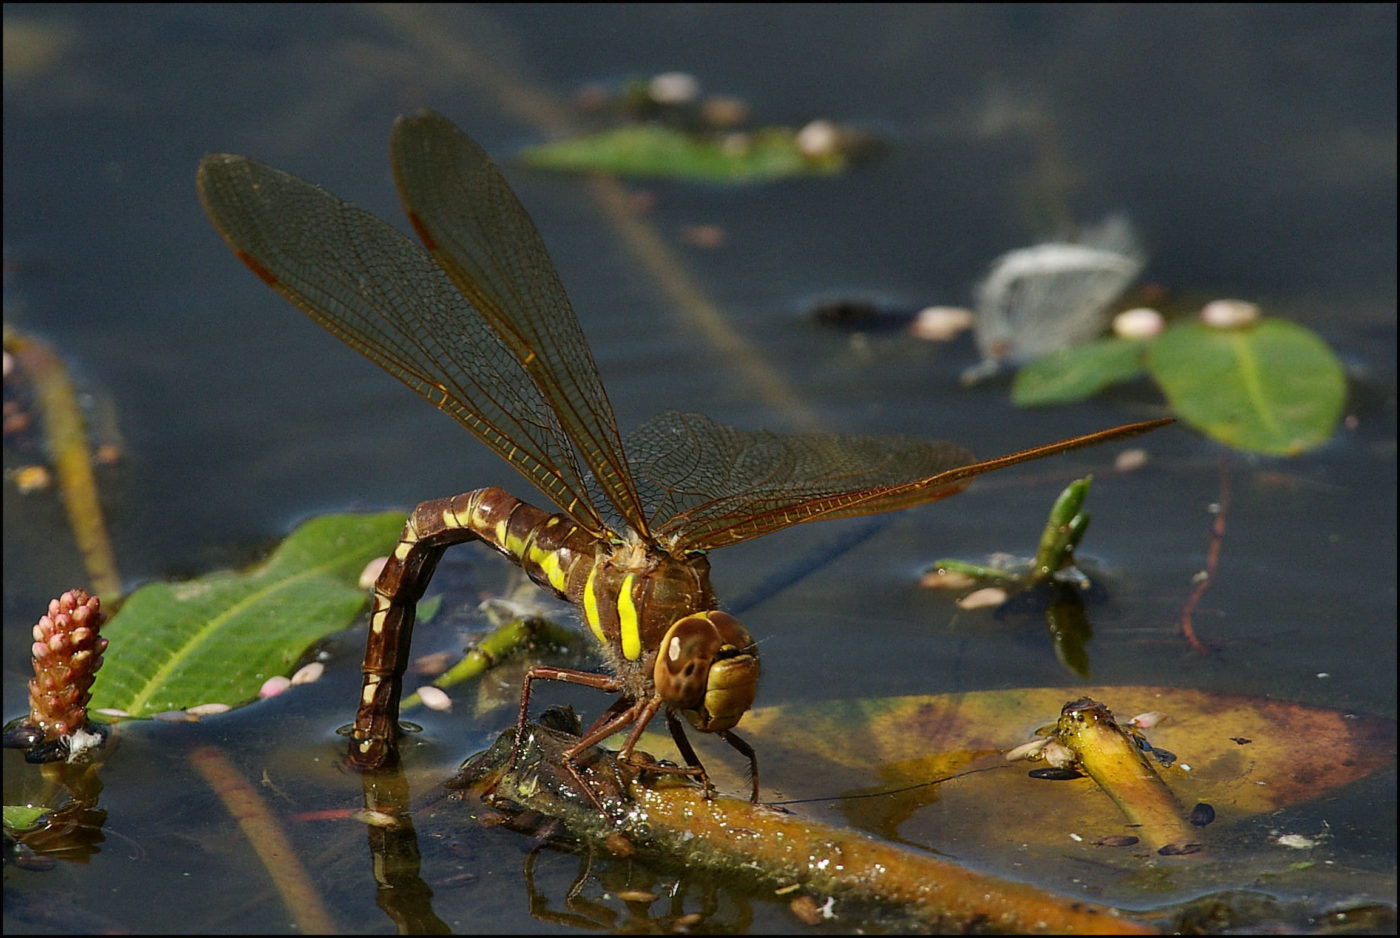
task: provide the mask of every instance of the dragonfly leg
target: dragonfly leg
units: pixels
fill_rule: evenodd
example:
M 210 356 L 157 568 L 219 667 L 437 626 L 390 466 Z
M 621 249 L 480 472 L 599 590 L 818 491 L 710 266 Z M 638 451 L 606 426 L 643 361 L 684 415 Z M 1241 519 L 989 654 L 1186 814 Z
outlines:
M 688 739 L 681 722 L 674 712 L 668 710 L 666 714 L 666 721 L 673 740 L 691 772 L 685 774 L 692 774 L 703 784 L 705 800 L 713 800 L 716 793 L 708 775 Z
M 719 731 L 718 735 L 749 760 L 749 775 L 752 782 L 752 790 L 751 801 L 756 804 L 760 802 L 759 793 L 759 781 L 756 754 L 752 746 L 730 730 Z
M 529 668 L 522 684 L 521 701 L 511 758 L 507 769 L 512 770 L 516 767 L 529 719 L 529 707 L 532 685 L 535 680 L 553 680 L 576 684 L 610 692 L 617 692 L 623 689 L 622 681 L 607 675 L 549 666 L 537 665 Z M 581 738 L 582 745 L 575 745 L 564 753 L 564 760 L 571 773 L 579 777 L 572 765 L 572 758 L 585 748 L 614 733 L 634 720 L 633 703 L 625 698 L 615 703 Z M 590 797 L 596 802 L 598 798 L 589 790 Z

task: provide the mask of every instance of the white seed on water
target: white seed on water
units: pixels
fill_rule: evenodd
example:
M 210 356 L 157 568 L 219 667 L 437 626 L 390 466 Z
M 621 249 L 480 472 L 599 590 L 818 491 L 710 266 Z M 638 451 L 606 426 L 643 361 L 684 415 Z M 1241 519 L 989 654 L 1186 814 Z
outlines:
M 694 76 L 683 72 L 667 72 L 654 76 L 648 86 L 648 92 L 655 103 L 666 105 L 676 105 L 689 104 L 697 100 L 700 94 L 700 83 Z
M 264 699 L 274 697 L 282 693 L 291 686 L 291 681 L 288 677 L 281 675 L 269 678 L 264 682 L 259 691 L 259 698 Z
M 325 667 L 321 662 L 311 662 L 301 668 L 291 677 L 290 682 L 293 685 L 309 684 L 318 681 L 324 673 Z
M 956 602 L 959 607 L 966 610 L 997 607 L 1006 602 L 1008 595 L 1005 590 L 997 587 L 990 587 L 976 590 Z
M 841 145 L 841 135 L 839 127 L 829 120 L 820 119 L 809 122 L 798 133 L 795 141 L 798 151 L 808 158 L 820 158 L 832 156 L 838 153 Z
M 1225 329 L 1240 328 L 1256 322 L 1260 315 L 1259 305 L 1242 300 L 1222 299 L 1207 303 L 1200 312 L 1200 318 L 1206 325 L 1216 328 Z
M 919 311 L 910 328 L 911 334 L 920 339 L 939 342 L 949 341 L 975 324 L 975 315 L 970 309 L 944 306 L 931 306 Z
M 213 702 L 188 708 L 187 711 L 191 716 L 200 717 L 221 714 L 230 711 L 231 707 L 223 703 L 214 703 Z
M 1141 448 L 1130 448 L 1119 453 L 1115 459 L 1114 467 L 1117 471 L 1126 472 L 1138 469 L 1145 465 L 1149 459 L 1147 451 Z
M 924 588 L 940 589 L 951 591 L 958 591 L 972 587 L 977 583 L 976 579 L 964 573 L 945 570 L 936 569 L 929 571 L 922 575 L 918 585 Z
M 1139 339 L 1150 338 L 1159 334 L 1163 331 L 1165 323 L 1164 317 L 1157 310 L 1145 307 L 1136 307 L 1119 313 L 1113 318 L 1112 327 L 1115 336 L 1126 339 Z
M 437 711 L 450 711 L 452 704 L 450 696 L 439 687 L 432 685 L 423 685 L 416 690 L 422 704 L 429 709 Z
M 1007 752 L 1005 756 L 1006 761 L 1016 761 L 1038 757 L 1046 746 L 1051 741 L 1049 737 L 1044 737 L 1020 745 Z
M 1142 730 L 1148 730 L 1153 728 L 1162 722 L 1166 717 L 1166 713 L 1155 711 L 1150 711 L 1139 714 L 1128 721 L 1128 725 L 1135 727 Z

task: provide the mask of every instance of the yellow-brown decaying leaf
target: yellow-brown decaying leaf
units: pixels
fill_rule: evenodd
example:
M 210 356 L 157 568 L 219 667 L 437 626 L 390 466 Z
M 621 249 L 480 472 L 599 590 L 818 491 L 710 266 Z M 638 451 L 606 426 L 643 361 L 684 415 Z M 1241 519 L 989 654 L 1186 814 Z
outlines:
M 1166 687 L 1078 687 L 1025 689 L 758 708 L 736 729 L 759 750 L 764 800 L 819 799 L 801 810 L 823 816 L 823 804 L 834 806 L 830 818 L 897 840 L 999 867 L 1016 850 L 1021 860 L 1079 850 L 1099 862 L 1111 857 L 1097 841 L 1139 833 L 1092 780 L 1051 781 L 1029 778 L 1027 772 L 1045 763 L 1007 762 L 1002 753 L 1032 739 L 1037 728 L 1054 723 L 1066 701 L 1087 696 L 1105 703 L 1123 723 L 1142 711 L 1163 711 L 1168 718 L 1145 734 L 1153 746 L 1176 754 L 1175 763 L 1157 769 L 1187 811 L 1199 801 L 1213 806 L 1217 820 L 1199 831 L 1205 857 L 1218 859 L 1233 824 L 1323 795 L 1395 762 L 1395 723 L 1385 719 L 1281 701 Z M 711 756 L 705 763 L 721 789 L 743 791 L 743 778 L 725 775 L 735 761 Z M 651 735 L 642 744 L 660 756 L 668 752 L 667 742 Z M 1146 843 L 1111 855 L 1126 862 L 1130 853 L 1150 854 Z

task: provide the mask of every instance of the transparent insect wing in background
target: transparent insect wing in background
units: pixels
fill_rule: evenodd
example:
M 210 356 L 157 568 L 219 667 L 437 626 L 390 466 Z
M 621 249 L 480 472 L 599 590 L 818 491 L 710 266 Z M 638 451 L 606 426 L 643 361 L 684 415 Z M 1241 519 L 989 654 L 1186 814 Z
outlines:
M 1100 334 L 1106 326 L 1108 307 L 1140 273 L 1145 260 L 1129 221 L 1121 215 L 1115 215 L 1084 231 L 1077 242 L 1046 242 L 1009 252 L 996 259 L 987 277 L 976 287 L 977 317 L 975 336 L 983 361 L 962 376 L 966 384 L 994 374 L 1003 363 L 1019 363 L 1090 340 Z

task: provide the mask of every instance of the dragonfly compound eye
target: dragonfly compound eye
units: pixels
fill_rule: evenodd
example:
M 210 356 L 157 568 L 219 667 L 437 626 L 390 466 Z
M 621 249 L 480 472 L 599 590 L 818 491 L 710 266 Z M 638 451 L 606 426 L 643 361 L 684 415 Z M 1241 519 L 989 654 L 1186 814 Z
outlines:
M 673 624 L 663 641 L 656 660 L 654 678 L 658 692 L 673 707 L 683 711 L 693 726 L 701 731 L 716 732 L 732 728 L 753 704 L 759 671 L 756 647 L 751 636 L 732 616 L 717 610 L 684 617 Z

